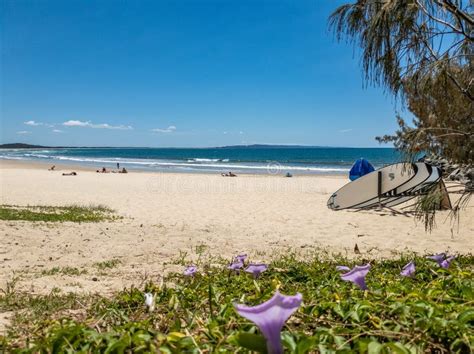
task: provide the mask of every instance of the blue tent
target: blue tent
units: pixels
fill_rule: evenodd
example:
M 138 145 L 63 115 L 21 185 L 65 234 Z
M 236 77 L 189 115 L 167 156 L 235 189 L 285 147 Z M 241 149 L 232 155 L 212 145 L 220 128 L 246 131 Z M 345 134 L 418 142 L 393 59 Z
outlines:
M 374 171 L 374 167 L 367 160 L 363 158 L 359 158 L 361 159 L 356 160 L 349 173 L 349 177 L 351 181 L 353 181 L 362 176 Z

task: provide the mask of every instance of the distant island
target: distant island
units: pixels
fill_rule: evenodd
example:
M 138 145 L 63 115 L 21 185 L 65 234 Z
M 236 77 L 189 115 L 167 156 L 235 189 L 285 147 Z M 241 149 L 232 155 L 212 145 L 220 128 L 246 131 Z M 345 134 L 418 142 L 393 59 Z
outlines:
M 46 148 L 50 148 L 52 147 L 38 145 L 34 145 L 21 143 L 13 143 L 9 144 L 2 144 L 0 145 L 0 149 L 24 149 L 37 149 Z

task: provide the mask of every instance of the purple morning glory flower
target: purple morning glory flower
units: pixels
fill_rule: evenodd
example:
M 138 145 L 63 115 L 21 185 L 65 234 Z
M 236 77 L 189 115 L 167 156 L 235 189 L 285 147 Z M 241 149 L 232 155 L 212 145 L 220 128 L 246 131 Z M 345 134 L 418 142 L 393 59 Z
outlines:
M 350 271 L 350 268 L 346 266 L 336 266 L 336 270 L 339 271 Z
M 449 268 L 450 264 L 455 257 L 455 256 L 446 257 L 446 255 L 445 253 L 441 253 L 439 254 L 426 257 L 437 262 L 439 266 L 445 269 Z
M 229 270 L 233 270 L 234 271 L 239 272 L 239 270 L 245 265 L 241 262 L 236 262 L 232 263 L 227 267 Z
M 354 283 L 356 285 L 363 290 L 367 290 L 367 286 L 365 282 L 365 278 L 369 271 L 371 267 L 370 264 L 368 264 L 364 266 L 356 266 L 351 270 L 347 273 L 341 274 L 341 279 L 345 281 L 350 281 Z
M 266 340 L 268 353 L 273 354 L 279 354 L 283 353 L 280 334 L 284 324 L 289 317 L 300 307 L 302 300 L 302 295 L 299 293 L 293 296 L 285 296 L 276 291 L 275 295 L 267 301 L 259 305 L 251 307 L 239 304 L 234 304 L 236 311 L 243 317 L 255 323 L 259 328 Z
M 426 257 L 435 261 L 441 266 L 441 263 L 445 260 L 446 256 L 445 252 L 431 256 Z
M 410 262 L 404 266 L 400 274 L 403 276 L 408 277 L 412 277 L 415 273 L 415 263 L 412 261 Z
M 248 265 L 248 267 L 244 270 L 247 272 L 253 274 L 254 278 L 258 278 L 260 274 L 268 269 L 268 266 L 265 264 L 254 264 L 252 263 Z
M 245 259 L 246 261 L 247 255 L 248 254 L 240 254 L 238 255 L 234 258 L 234 262 L 237 263 L 244 263 Z
M 193 265 L 189 265 L 191 266 L 187 266 L 183 273 L 186 276 L 194 276 L 194 275 L 197 271 L 197 267 Z
M 449 267 L 451 263 L 456 257 L 455 256 L 451 256 L 447 258 L 441 262 L 440 266 L 445 269 L 449 268 Z

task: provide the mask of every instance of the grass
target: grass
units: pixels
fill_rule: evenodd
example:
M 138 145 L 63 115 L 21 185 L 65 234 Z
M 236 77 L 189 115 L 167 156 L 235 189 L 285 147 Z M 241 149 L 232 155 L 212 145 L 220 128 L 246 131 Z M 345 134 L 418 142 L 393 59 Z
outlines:
M 112 213 L 115 211 L 105 206 L 80 206 L 76 205 L 55 207 L 51 206 L 23 206 L 1 205 L 0 208 L 0 220 L 13 220 L 54 222 L 98 222 L 117 219 L 118 217 Z
M 50 269 L 41 271 L 41 275 L 46 276 L 54 275 L 59 274 L 64 275 L 75 276 L 84 274 L 88 274 L 86 269 L 78 269 L 80 268 L 65 266 L 67 267 L 54 267 Z
M 102 270 L 111 269 L 116 267 L 122 263 L 119 259 L 112 259 L 106 261 L 94 263 L 94 265 L 92 265 L 98 269 L 98 270 Z
M 469 352 L 474 345 L 474 256 L 459 256 L 448 269 L 442 269 L 434 262 L 425 258 L 402 256 L 396 260 L 374 261 L 367 277 L 368 291 L 361 291 L 349 283 L 343 282 L 335 268 L 336 264 L 352 265 L 361 263 L 340 258 L 328 259 L 315 255 L 313 259 L 302 261 L 290 254 L 274 260 L 267 271 L 256 281 L 246 273 L 232 274 L 225 270 L 225 260 L 198 263 L 199 274 L 192 278 L 187 278 L 180 274 L 170 274 L 165 277 L 163 285 L 149 283 L 140 288 L 126 288 L 111 298 L 89 295 L 61 294 L 55 291 L 46 296 L 34 296 L 18 292 L 11 283 L 0 297 L 0 311 L 11 311 L 15 313 L 7 335 L 2 340 L 5 352 L 131 352 L 142 353 L 159 351 L 165 353 L 233 352 L 248 353 L 248 346 L 259 341 L 260 333 L 253 324 L 238 315 L 231 304 L 239 302 L 255 305 L 269 299 L 278 288 L 284 294 L 303 293 L 303 304 L 286 323 L 281 336 L 286 351 L 290 353 L 320 352 L 325 353 L 369 352 L 374 353 Z M 400 268 L 414 258 L 417 269 L 414 279 L 400 277 Z M 143 292 L 156 293 L 156 309 L 149 314 L 144 306 Z

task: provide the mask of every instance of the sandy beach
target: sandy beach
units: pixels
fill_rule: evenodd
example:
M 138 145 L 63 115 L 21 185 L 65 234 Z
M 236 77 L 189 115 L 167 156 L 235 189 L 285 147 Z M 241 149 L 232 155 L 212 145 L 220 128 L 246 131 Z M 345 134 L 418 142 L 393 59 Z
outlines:
M 195 260 L 199 257 L 223 257 L 229 259 L 238 252 L 247 252 L 253 261 L 268 260 L 275 253 L 295 252 L 303 256 L 320 249 L 353 257 L 356 243 L 363 258 L 395 257 L 401 252 L 427 253 L 445 251 L 452 253 L 473 253 L 474 211 L 472 202 L 462 215 L 459 225 L 450 224 L 447 211 L 440 212 L 437 218 L 437 228 L 431 233 L 426 233 L 422 224 L 406 216 L 374 211 L 330 211 L 325 204 L 330 194 L 348 181 L 343 176 L 297 176 L 290 178 L 268 175 L 243 175 L 236 178 L 226 178 L 216 175 L 136 172 L 99 174 L 87 167 L 76 169 L 78 176 L 62 176 L 62 172 L 71 171 L 72 167 L 58 166 L 57 171 L 47 171 L 47 165 L 20 162 L 0 161 L 1 203 L 11 205 L 42 205 L 53 206 L 101 204 L 114 209 L 121 220 L 96 223 L 55 223 L 12 221 L 0 221 L 0 287 L 4 288 L 9 281 L 16 279 L 18 288 L 36 293 L 47 293 L 56 287 L 64 291 L 109 293 L 151 279 L 156 280 L 165 272 L 182 270 L 180 259 Z M 52 267 L 74 267 L 85 270 L 83 275 L 43 274 Z M 100 272 L 92 265 L 114 259 L 120 260 L 118 265 L 106 272 Z

